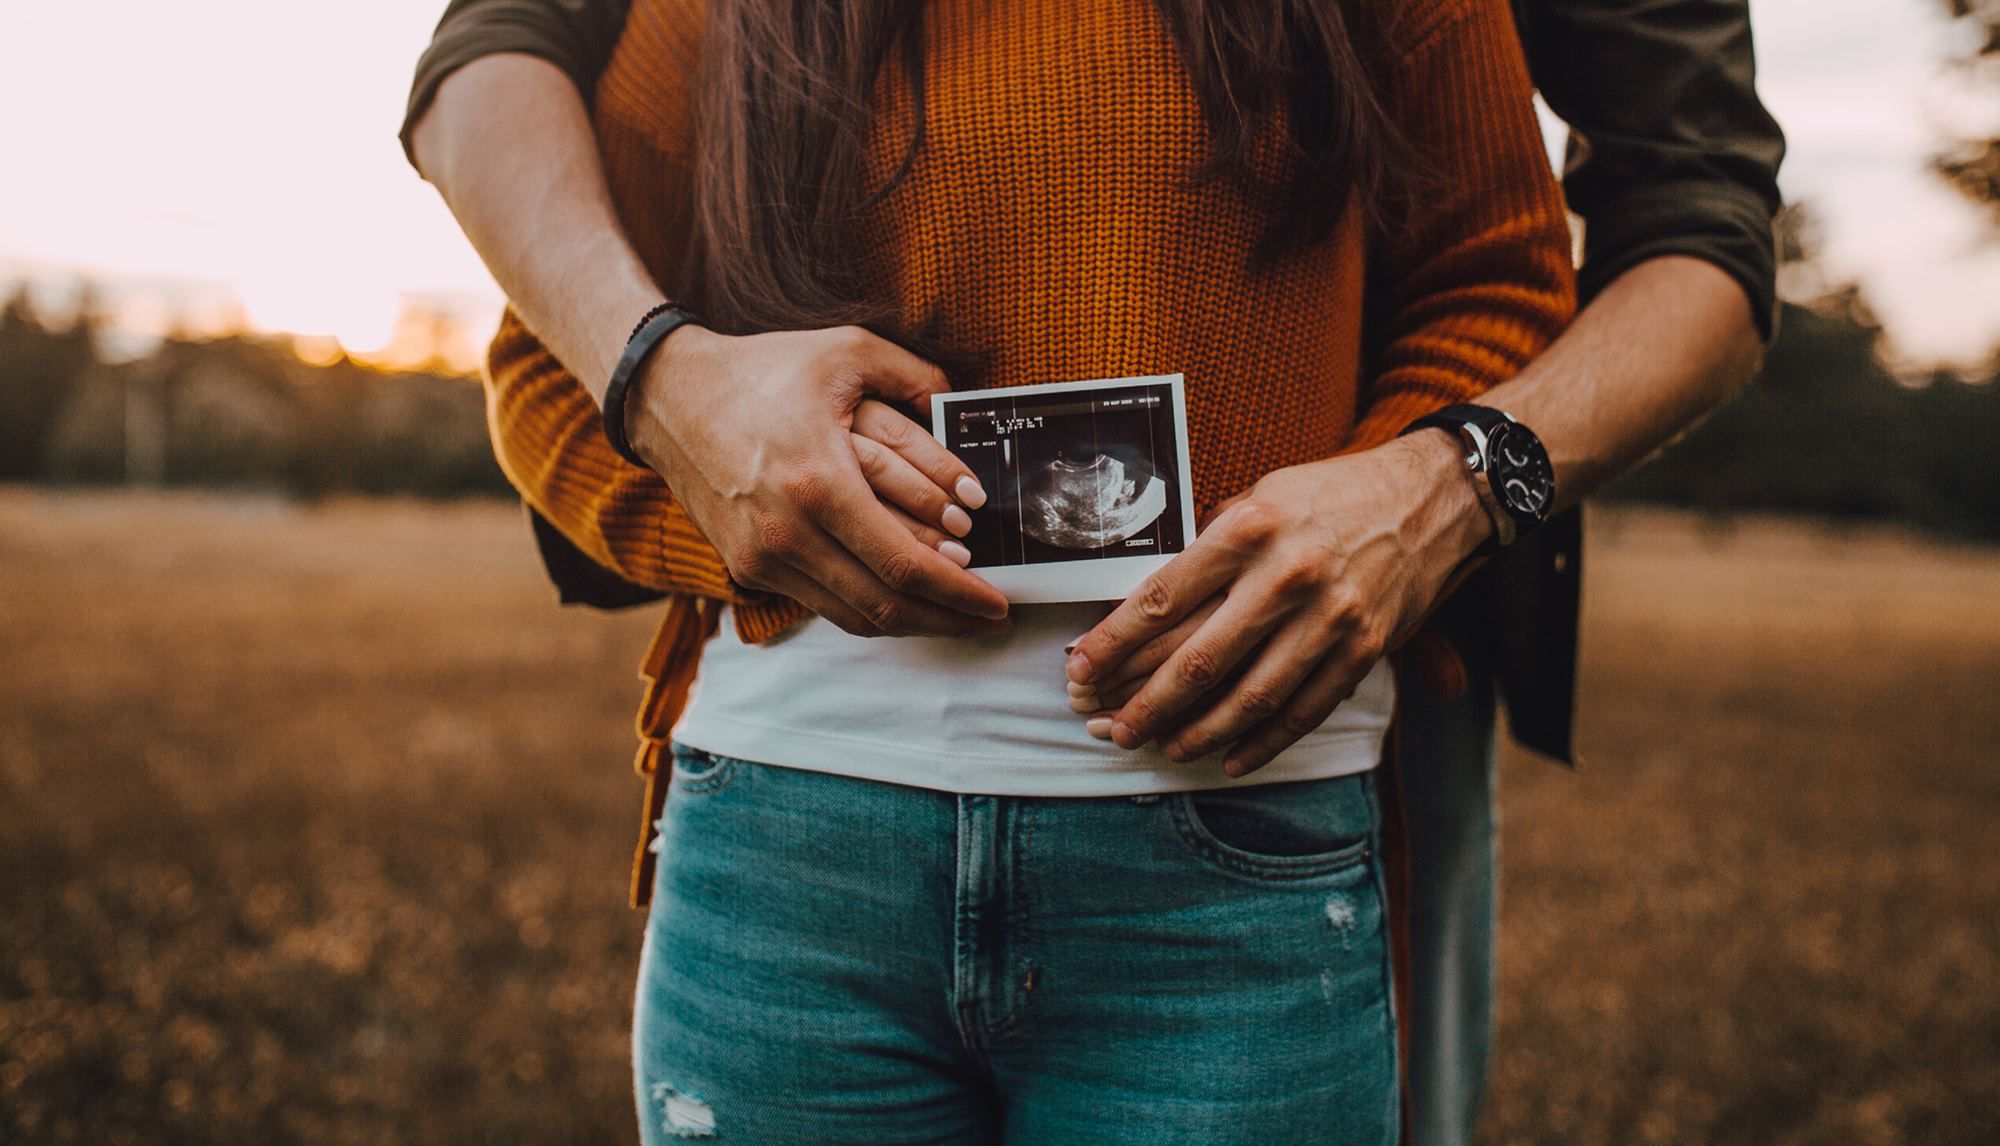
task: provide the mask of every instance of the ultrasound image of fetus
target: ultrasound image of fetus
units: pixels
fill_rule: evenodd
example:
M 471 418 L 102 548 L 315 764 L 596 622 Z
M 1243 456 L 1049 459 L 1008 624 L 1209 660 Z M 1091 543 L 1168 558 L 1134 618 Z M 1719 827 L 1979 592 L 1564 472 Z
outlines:
M 1053 459 L 1028 483 L 1022 498 L 1024 532 L 1043 543 L 1065 549 L 1097 549 L 1116 545 L 1149 527 L 1165 510 L 1168 502 L 1166 483 L 1141 462 L 1130 463 L 1102 452 L 1077 456 L 1065 452 Z

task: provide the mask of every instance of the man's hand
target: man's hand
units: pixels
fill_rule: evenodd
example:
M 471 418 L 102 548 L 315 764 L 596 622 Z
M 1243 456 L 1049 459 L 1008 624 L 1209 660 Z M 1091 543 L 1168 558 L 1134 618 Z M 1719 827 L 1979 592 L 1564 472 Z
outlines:
M 662 476 L 742 585 L 792 596 L 852 634 L 980 636 L 1002 630 L 1008 603 L 999 592 L 961 567 L 970 554 L 938 529 L 962 536 L 971 520 L 952 498 L 975 509 L 985 498 L 969 470 L 915 423 L 871 396 L 927 409 L 930 395 L 949 389 L 939 368 L 856 326 L 732 337 L 689 325 L 670 334 L 628 396 L 632 445 Z
M 1231 776 L 1247 775 L 1324 722 L 1384 654 L 1414 632 L 1451 574 L 1492 529 L 1465 475 L 1457 441 L 1442 431 L 1425 431 L 1361 453 L 1272 472 L 1217 514 L 1201 536 L 1079 641 L 1067 665 L 1073 708 L 1091 713 L 1090 730 L 1130 750 L 1157 739 L 1171 759 L 1185 762 L 1233 744 L 1222 767 Z
M 938 369 L 856 328 L 730 337 L 687 325 L 669 334 L 627 396 L 627 426 L 633 445 L 664 477 L 740 582 L 790 594 L 852 633 L 989 633 L 1007 608 L 1003 596 L 959 566 L 970 557 L 944 534 L 964 534 L 970 519 L 952 514 L 946 492 L 966 507 L 983 497 L 962 466 L 889 407 L 863 400 L 870 395 L 924 406 L 929 394 L 946 388 Z M 588 114 L 577 88 L 560 69 L 535 56 L 500 52 L 454 70 L 412 133 L 414 154 L 528 327 L 599 403 L 635 316 L 662 300 L 660 289 L 632 247 L 614 211 Z

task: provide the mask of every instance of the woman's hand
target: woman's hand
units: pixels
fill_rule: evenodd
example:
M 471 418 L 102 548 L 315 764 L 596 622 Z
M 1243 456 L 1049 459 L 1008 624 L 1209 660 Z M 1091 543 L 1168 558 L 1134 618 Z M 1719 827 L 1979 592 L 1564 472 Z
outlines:
M 987 495 L 965 465 L 908 416 L 877 399 L 866 398 L 857 406 L 849 438 L 856 458 L 871 489 L 919 542 L 944 554 L 962 568 L 971 561 L 971 551 L 958 540 L 970 533 L 972 522 L 967 510 L 981 507 Z
M 1131 750 L 1157 738 L 1171 760 L 1191 760 L 1232 744 L 1223 766 L 1232 777 L 1250 773 L 1324 722 L 1384 653 L 1413 633 L 1452 573 L 1492 529 L 1466 477 L 1455 438 L 1427 430 L 1368 451 L 1273 472 L 1216 514 L 1200 537 L 1080 640 L 1067 665 L 1073 708 L 1091 714 L 1091 731 Z
M 856 326 L 729 337 L 691 324 L 670 334 L 630 393 L 628 419 L 634 449 L 658 471 L 742 585 L 788 595 L 856 635 L 984 635 L 1005 627 L 1006 598 L 962 567 L 970 554 L 939 530 L 962 536 L 971 523 L 959 503 L 976 508 L 985 498 L 969 470 L 917 425 L 871 396 L 927 409 L 930 395 L 949 389 L 937 367 Z

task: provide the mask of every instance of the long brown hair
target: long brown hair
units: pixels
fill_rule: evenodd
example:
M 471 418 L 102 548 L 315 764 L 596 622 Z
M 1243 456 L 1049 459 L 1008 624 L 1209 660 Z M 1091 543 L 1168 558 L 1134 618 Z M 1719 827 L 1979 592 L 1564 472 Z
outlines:
M 900 180 L 923 144 L 924 72 L 921 31 L 924 0 L 709 0 L 698 69 L 693 256 L 706 315 L 724 329 L 751 331 L 859 323 L 924 350 L 939 351 L 917 332 L 890 329 L 886 300 L 867 298 L 845 246 L 856 214 Z M 1167 21 L 1189 71 L 1209 135 L 1210 149 L 1193 180 L 1249 180 L 1249 153 L 1261 124 L 1281 99 L 1289 112 L 1290 179 L 1284 188 L 1261 188 L 1275 198 L 1272 222 L 1252 257 L 1262 263 L 1286 250 L 1330 235 L 1353 194 L 1374 221 L 1408 173 L 1364 50 L 1380 32 L 1367 13 L 1374 0 L 1153 0 Z M 861 185 L 875 76 L 891 51 L 902 53 L 917 129 L 895 175 L 872 192 Z

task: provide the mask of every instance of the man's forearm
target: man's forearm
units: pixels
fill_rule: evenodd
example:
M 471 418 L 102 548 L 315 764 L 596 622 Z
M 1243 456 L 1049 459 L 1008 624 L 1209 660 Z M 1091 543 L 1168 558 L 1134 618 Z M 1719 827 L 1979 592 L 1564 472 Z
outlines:
M 1556 468 L 1559 508 L 1580 501 L 1682 433 L 1734 393 L 1757 367 L 1762 349 L 1746 295 L 1733 277 L 1702 260 L 1672 255 L 1643 262 L 1616 279 L 1581 312 L 1564 334 L 1515 378 L 1486 393 L 1479 401 L 1511 412 L 1544 440 Z
M 499 54 L 480 58 L 450 74 L 414 131 L 411 144 L 419 169 L 435 186 L 526 325 L 600 403 L 613 365 L 635 318 L 664 297 L 624 235 L 613 208 L 586 108 L 572 81 L 552 64 L 527 54 Z

